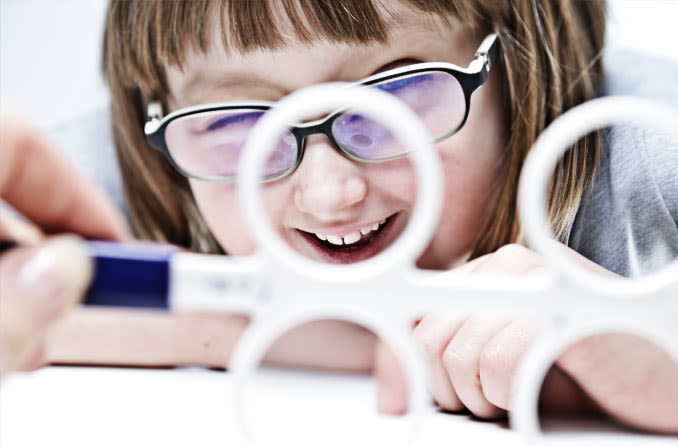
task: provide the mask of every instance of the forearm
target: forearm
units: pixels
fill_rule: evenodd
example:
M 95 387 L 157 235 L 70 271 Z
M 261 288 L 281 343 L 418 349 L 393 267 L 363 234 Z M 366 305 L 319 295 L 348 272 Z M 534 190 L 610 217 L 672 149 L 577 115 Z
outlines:
M 369 331 L 362 327 L 342 321 L 334 320 L 322 320 L 305 324 L 290 331 L 273 344 L 265 359 L 269 363 L 285 365 L 291 365 L 323 369 L 353 372 L 372 372 L 377 338 Z
M 176 340 L 184 339 L 176 333 L 180 324 L 175 314 L 151 311 L 132 311 L 121 309 L 77 308 L 50 331 L 47 338 L 46 360 L 50 363 L 61 363 L 113 365 L 164 366 L 178 365 L 188 361 Z
M 236 343 L 248 325 L 248 318 L 242 315 L 175 313 L 88 308 L 78 308 L 55 327 L 48 336 L 47 351 L 47 363 L 152 366 L 199 365 L 213 367 L 227 367 Z M 266 356 L 266 361 L 276 364 L 350 371 L 368 371 L 372 367 L 374 343 L 374 336 L 368 331 L 352 324 L 339 321 L 319 321 L 294 329 L 278 340 Z
M 558 361 L 558 365 L 577 382 L 580 387 L 609 415 L 627 424 L 641 429 L 665 433 L 678 433 L 678 364 L 663 350 L 653 343 L 633 335 L 616 333 L 597 336 L 578 342 L 566 351 Z

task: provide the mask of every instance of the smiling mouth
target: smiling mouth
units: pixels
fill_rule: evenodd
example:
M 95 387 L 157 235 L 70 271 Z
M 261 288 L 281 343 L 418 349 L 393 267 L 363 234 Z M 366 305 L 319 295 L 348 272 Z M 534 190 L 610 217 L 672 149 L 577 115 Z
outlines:
M 337 263 L 344 264 L 353 263 L 365 260 L 376 255 L 388 247 L 397 234 L 400 225 L 396 224 L 400 219 L 400 212 L 390 216 L 381 222 L 355 233 L 349 234 L 343 237 L 311 233 L 297 229 L 303 237 L 321 256 L 323 260 L 329 263 Z

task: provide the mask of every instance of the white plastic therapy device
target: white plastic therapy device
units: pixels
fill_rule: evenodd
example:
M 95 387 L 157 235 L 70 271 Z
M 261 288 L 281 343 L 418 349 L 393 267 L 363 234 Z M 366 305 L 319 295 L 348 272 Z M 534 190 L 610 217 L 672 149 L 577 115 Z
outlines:
M 572 143 L 589 132 L 610 125 L 624 123 L 665 131 L 678 138 L 677 112 L 637 98 L 611 97 L 593 100 L 568 111 L 544 131 L 528 155 L 519 187 L 520 217 L 530 248 L 542 255 L 549 268 L 548 274 L 534 280 L 499 277 L 483 280 L 460 273 L 445 273 L 442 281 L 436 272 L 418 270 L 414 265 L 435 231 L 441 210 L 442 172 L 429 136 L 412 111 L 387 94 L 370 89 L 346 88 L 346 84 L 324 84 L 303 89 L 289 96 L 262 118 L 248 141 L 240 166 L 239 199 L 257 245 L 257 255 L 242 259 L 183 253 L 174 254 L 170 267 L 169 308 L 176 309 L 247 313 L 252 321 L 233 353 L 231 367 L 235 378 L 236 406 L 242 410 L 241 390 L 273 341 L 290 328 L 315 319 L 341 319 L 363 325 L 388 343 L 402 364 L 408 381 L 409 403 L 406 419 L 413 427 L 425 407 L 429 405 L 426 364 L 411 338 L 411 320 L 418 315 L 443 311 L 467 314 L 491 314 L 540 320 L 546 330 L 522 361 L 512 391 L 511 425 L 523 436 L 526 444 L 537 444 L 544 440 L 538 421 L 537 402 L 543 378 L 563 349 L 574 341 L 610 331 L 621 331 L 640 335 L 662 346 L 674 358 L 678 358 L 678 265 L 676 261 L 660 272 L 638 280 L 602 278 L 586 271 L 565 256 L 552 239 L 545 208 L 547 184 L 556 161 Z M 261 202 L 259 172 L 286 124 L 348 107 L 384 125 L 399 139 L 414 149 L 410 155 L 418 178 L 416 204 L 407 228 L 387 250 L 363 262 L 342 266 L 316 263 L 291 250 L 273 231 Z

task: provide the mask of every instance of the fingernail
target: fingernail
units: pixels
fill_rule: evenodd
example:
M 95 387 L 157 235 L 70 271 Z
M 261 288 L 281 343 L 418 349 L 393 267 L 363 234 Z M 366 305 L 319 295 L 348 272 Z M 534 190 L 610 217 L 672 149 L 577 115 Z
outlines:
M 26 294 L 37 300 L 46 313 L 51 314 L 60 313 L 75 303 L 89 282 L 92 274 L 92 265 L 85 245 L 78 237 L 66 235 L 52 238 L 35 253 L 32 257 L 19 271 L 18 280 L 20 286 L 25 290 Z

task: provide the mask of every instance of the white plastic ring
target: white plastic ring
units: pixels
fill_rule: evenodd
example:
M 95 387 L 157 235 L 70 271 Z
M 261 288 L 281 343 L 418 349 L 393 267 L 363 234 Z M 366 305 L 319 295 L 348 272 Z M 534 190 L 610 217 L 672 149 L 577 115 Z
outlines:
M 263 360 L 265 354 L 279 336 L 307 322 L 328 319 L 348 321 L 368 329 L 386 342 L 403 368 L 403 372 L 407 380 L 408 396 L 408 408 L 402 419 L 403 423 L 409 424 L 408 436 L 404 440 L 403 445 L 411 444 L 415 441 L 421 420 L 429 403 L 426 384 L 427 380 L 425 361 L 413 342 L 410 331 L 407 326 L 401 326 L 383 321 L 379 322 L 377 318 L 354 307 L 345 307 L 340 304 L 328 305 L 320 303 L 319 305 L 293 309 L 294 308 L 267 313 L 273 317 L 260 316 L 256 318 L 237 344 L 232 356 L 231 367 L 234 374 L 234 395 L 235 411 L 240 421 L 241 432 L 247 444 L 255 445 L 255 437 L 251 429 L 246 408 L 246 391 L 250 385 L 250 380 Z
M 568 346 L 592 336 L 608 333 L 626 333 L 638 335 L 662 347 L 675 361 L 678 357 L 678 345 L 675 341 L 676 337 L 676 330 L 659 329 L 645 320 L 632 321 L 628 319 L 615 321 L 601 322 L 593 318 L 567 327 L 565 330 L 551 330 L 545 333 L 529 351 L 519 365 L 512 388 L 512 398 L 511 424 L 520 434 L 524 444 L 528 446 L 543 444 L 547 441 L 547 437 L 543 434 L 539 421 L 538 404 L 542 386 L 548 371 Z M 561 444 L 562 440 L 555 442 Z
M 264 115 L 252 132 L 252 136 L 248 139 L 239 168 L 239 200 L 257 245 L 258 254 L 272 258 L 279 264 L 290 268 L 301 274 L 320 280 L 335 281 L 360 280 L 378 275 L 401 264 L 414 264 L 418 256 L 426 248 L 437 225 L 440 213 L 442 190 L 442 169 L 432 145 L 432 138 L 416 115 L 400 101 L 389 94 L 372 89 L 348 88 L 347 83 L 315 85 L 298 91 L 280 101 L 277 107 Z M 407 227 L 397 240 L 383 252 L 365 261 L 341 266 L 324 264 L 307 259 L 293 250 L 275 234 L 264 209 L 260 194 L 260 174 L 265 160 L 286 127 L 290 123 L 343 108 L 347 108 L 365 115 L 387 127 L 398 139 L 414 149 L 411 154 L 418 181 L 416 202 Z
M 673 109 L 643 99 L 619 96 L 596 99 L 577 106 L 565 113 L 553 122 L 540 136 L 530 151 L 525 163 L 519 186 L 519 208 L 521 221 L 531 247 L 543 255 L 544 260 L 559 274 L 571 280 L 576 286 L 594 290 L 597 294 L 618 297 L 635 297 L 653 294 L 668 287 L 678 276 L 678 260 L 657 273 L 642 278 L 631 280 L 618 280 L 602 277 L 586 270 L 566 256 L 564 252 L 554 243 L 549 228 L 551 228 L 546 212 L 546 192 L 553 168 L 560 157 L 577 139 L 594 130 L 620 123 L 632 124 L 660 130 L 678 138 L 678 113 Z

